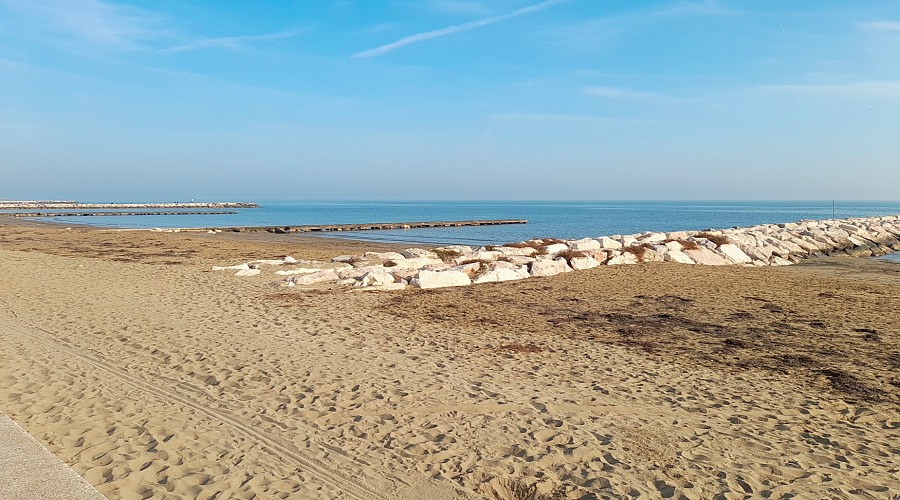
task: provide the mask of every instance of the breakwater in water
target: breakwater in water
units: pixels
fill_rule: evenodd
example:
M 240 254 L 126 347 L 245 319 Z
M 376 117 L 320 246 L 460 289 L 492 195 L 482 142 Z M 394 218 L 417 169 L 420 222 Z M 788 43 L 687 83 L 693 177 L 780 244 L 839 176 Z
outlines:
M 0 201 L 0 210 L 121 210 L 144 209 L 227 209 L 259 208 L 259 204 L 240 202 L 188 202 L 182 203 L 178 202 L 168 203 L 81 203 L 74 201 Z
M 180 215 L 232 215 L 238 213 L 234 211 L 173 211 L 155 212 L 149 211 L 133 212 L 109 211 L 107 212 L 0 212 L 0 216 L 9 216 L 19 218 L 62 217 L 73 217 L 77 216 L 82 217 L 107 216 L 157 216 Z
M 334 232 L 380 230 L 438 228 L 484 226 L 491 226 L 517 224 L 527 224 L 528 220 L 520 219 L 508 219 L 506 220 L 475 220 L 453 221 L 406 222 L 318 225 L 284 226 L 273 227 L 269 226 L 254 226 L 210 228 L 181 228 L 169 229 L 155 228 L 154 231 L 165 232 L 234 232 L 257 233 L 263 232 L 279 234 L 320 232 Z
M 330 262 L 296 260 L 290 257 L 216 267 L 212 270 L 234 270 L 239 277 L 259 276 L 268 267 L 277 267 L 273 274 L 282 277 L 284 286 L 336 285 L 357 288 L 396 290 L 410 286 L 429 289 L 548 276 L 603 266 L 638 264 L 644 262 L 670 262 L 687 265 L 743 265 L 750 266 L 789 265 L 811 257 L 837 255 L 860 257 L 877 256 L 900 250 L 900 215 L 893 216 L 796 222 L 717 230 L 664 232 L 649 232 L 572 240 L 540 239 L 477 248 L 461 245 L 452 245 L 430 249 L 410 248 L 400 252 L 367 252 L 362 255 L 335 256 Z

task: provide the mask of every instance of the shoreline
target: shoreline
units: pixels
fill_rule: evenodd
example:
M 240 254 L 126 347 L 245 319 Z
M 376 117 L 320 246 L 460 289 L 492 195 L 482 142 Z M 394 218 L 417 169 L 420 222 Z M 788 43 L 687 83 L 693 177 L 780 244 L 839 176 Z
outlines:
M 541 239 L 476 248 L 464 245 L 453 245 L 430 248 L 411 248 L 390 252 L 367 251 L 360 254 L 334 256 L 329 260 L 297 260 L 290 255 L 279 259 L 258 258 L 248 262 L 214 266 L 212 271 L 235 271 L 236 277 L 283 277 L 282 286 L 333 286 L 360 289 L 398 291 L 410 286 L 425 289 L 456 287 L 551 276 L 602 267 L 658 262 L 669 262 L 684 265 L 723 266 L 789 266 L 811 258 L 840 255 L 855 257 L 883 256 L 900 250 L 900 216 L 878 217 L 798 222 L 716 230 L 618 235 L 573 240 Z M 273 276 L 262 272 L 272 267 L 278 268 Z M 288 265 L 300 265 L 293 269 L 282 269 Z

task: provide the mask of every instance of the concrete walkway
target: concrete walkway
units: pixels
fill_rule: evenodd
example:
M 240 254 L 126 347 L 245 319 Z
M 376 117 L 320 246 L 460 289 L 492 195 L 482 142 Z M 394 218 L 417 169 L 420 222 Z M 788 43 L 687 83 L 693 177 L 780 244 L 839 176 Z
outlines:
M 98 492 L 85 480 L 45 448 L 25 430 L 4 414 L 0 413 L 0 500 L 102 500 L 106 498 Z

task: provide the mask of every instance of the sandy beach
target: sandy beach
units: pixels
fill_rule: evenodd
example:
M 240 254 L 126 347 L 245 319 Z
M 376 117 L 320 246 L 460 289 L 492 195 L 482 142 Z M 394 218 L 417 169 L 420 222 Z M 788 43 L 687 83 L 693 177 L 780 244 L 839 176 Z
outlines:
M 868 259 L 826 258 L 787 267 L 712 267 L 657 263 L 601 268 L 550 277 L 453 289 L 358 292 L 282 288 L 269 276 L 241 278 L 209 269 L 247 260 L 284 257 L 327 259 L 335 255 L 398 249 L 390 245 L 297 236 L 162 233 L 105 230 L 0 220 L 0 408 L 109 498 L 817 498 L 896 498 L 900 489 L 900 265 Z

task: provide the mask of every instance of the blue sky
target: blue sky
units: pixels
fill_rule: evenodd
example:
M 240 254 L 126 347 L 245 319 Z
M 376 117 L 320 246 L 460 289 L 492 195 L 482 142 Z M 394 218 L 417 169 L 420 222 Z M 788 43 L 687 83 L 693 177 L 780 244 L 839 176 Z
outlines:
M 232 2 L 213 0 L 0 0 L 0 198 L 74 198 L 82 200 L 302 199 L 897 199 L 900 185 L 900 4 L 895 0 L 855 2 L 824 0 L 693 1 L 513 0 L 315 0 Z

